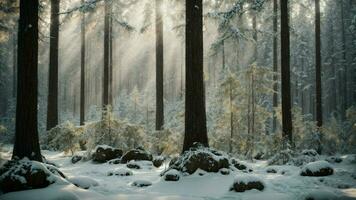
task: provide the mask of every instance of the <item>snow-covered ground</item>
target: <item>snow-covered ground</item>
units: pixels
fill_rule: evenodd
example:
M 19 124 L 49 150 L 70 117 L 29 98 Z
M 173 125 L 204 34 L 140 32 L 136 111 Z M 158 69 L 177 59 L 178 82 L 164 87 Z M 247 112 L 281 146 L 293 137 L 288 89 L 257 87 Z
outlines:
M 82 189 L 71 184 L 59 183 L 52 184 L 48 188 L 8 193 L 0 196 L 0 200 L 33 200 L 46 199 L 50 200 L 99 199 L 116 199 L 129 200 L 142 199 L 147 200 L 151 199 L 166 200 L 186 200 L 239 199 L 243 200 L 252 199 L 274 200 L 283 199 L 297 200 L 306 199 L 306 197 L 311 196 L 315 199 L 356 199 L 356 164 L 352 164 L 349 160 L 354 156 L 349 155 L 343 156 L 343 162 L 339 163 L 331 164 L 335 171 L 333 175 L 324 177 L 310 177 L 300 176 L 301 168 L 293 166 L 277 166 L 267 167 L 267 161 L 246 162 L 254 169 L 247 178 L 252 176 L 262 180 L 266 188 L 262 191 L 254 190 L 238 193 L 229 190 L 236 177 L 243 177 L 245 173 L 240 171 L 233 171 L 228 175 L 223 175 L 220 173 L 205 173 L 201 176 L 199 171 L 190 176 L 181 176 L 178 182 L 166 181 L 159 174 L 167 167 L 167 163 L 160 168 L 156 168 L 147 164 L 147 162 L 141 163 L 144 167 L 141 169 L 127 169 L 125 164 L 95 164 L 90 161 L 80 161 L 74 165 L 70 162 L 71 157 L 67 156 L 60 152 L 42 151 L 43 155 L 50 161 L 58 165 L 63 173 L 68 176 L 70 180 L 89 189 Z M 138 183 L 153 184 L 146 187 L 136 187 L 134 183 Z M 267 173 L 266 170 L 271 168 L 275 169 L 278 173 Z M 9 159 L 11 151 L 2 154 L 2 156 Z M 109 177 L 109 172 L 118 172 L 117 175 L 111 173 Z M 123 175 L 129 172 L 127 176 Z

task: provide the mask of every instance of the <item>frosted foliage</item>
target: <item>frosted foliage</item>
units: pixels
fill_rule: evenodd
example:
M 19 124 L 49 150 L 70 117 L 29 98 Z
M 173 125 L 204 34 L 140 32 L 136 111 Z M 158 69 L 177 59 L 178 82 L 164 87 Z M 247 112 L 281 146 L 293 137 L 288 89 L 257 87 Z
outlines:
M 148 143 L 146 143 L 146 136 L 142 127 L 140 126 L 131 124 L 124 121 L 121 121 L 113 116 L 111 112 L 107 112 L 103 115 L 106 116 L 100 121 L 89 123 L 85 126 L 85 129 L 83 135 L 83 140 L 87 141 L 86 145 L 89 153 L 98 145 L 102 145 L 103 144 L 119 148 L 125 151 L 139 146 L 143 146 L 148 147 Z
M 152 150 L 156 153 L 160 155 L 162 154 L 165 155 L 171 155 L 180 153 L 180 152 L 182 148 L 183 139 L 182 134 L 175 133 L 170 130 L 164 130 L 160 131 L 156 131 L 152 136 Z
M 79 143 L 81 135 L 83 131 L 83 127 L 76 127 L 70 122 L 68 121 L 64 123 L 57 126 L 52 129 L 41 139 L 41 143 L 46 147 L 51 150 L 54 150 L 63 151 L 66 153 L 71 152 L 71 154 L 80 149 L 80 147 Z

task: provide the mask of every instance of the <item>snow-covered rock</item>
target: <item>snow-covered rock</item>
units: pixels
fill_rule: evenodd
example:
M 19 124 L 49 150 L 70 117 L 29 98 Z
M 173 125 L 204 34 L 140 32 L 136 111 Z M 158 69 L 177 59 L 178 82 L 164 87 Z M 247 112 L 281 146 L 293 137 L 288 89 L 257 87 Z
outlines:
M 62 178 L 57 174 L 52 173 L 46 166 L 47 165 L 36 161 L 31 161 L 26 158 L 16 161 L 14 160 L 9 161 L 3 165 L 0 169 L 0 189 L 5 193 L 10 192 L 30 189 L 43 188 L 55 182 L 62 180 Z
M 266 170 L 267 173 L 277 173 L 277 170 L 273 167 L 268 167 Z
M 138 180 L 134 181 L 131 185 L 133 186 L 140 187 L 147 187 L 152 185 L 152 183 L 150 181 L 146 180 Z
M 268 164 L 271 165 L 283 165 L 287 164 L 288 165 L 301 166 L 309 163 L 312 162 L 318 161 L 320 159 L 319 156 L 315 150 L 311 149 L 307 150 L 303 150 L 301 153 L 297 153 L 289 149 L 281 151 L 268 160 Z
M 154 158 L 152 162 L 155 167 L 158 168 L 164 163 L 165 159 L 163 156 L 158 156 Z
M 219 170 L 222 175 L 229 175 L 230 174 L 230 170 L 227 168 L 223 168 Z
M 134 169 L 141 169 L 141 167 L 138 163 L 134 162 L 130 162 L 126 164 L 127 168 Z
M 174 169 L 172 169 L 168 171 L 164 174 L 164 180 L 167 181 L 178 181 L 180 178 L 180 172 Z
M 201 169 L 207 172 L 219 172 L 220 169 L 225 168 L 229 168 L 229 165 L 230 166 L 228 157 L 225 153 L 217 151 L 211 148 L 200 147 L 198 148 L 192 148 L 189 150 L 184 152 L 175 162 L 171 164 L 170 169 L 175 169 L 182 172 L 190 174 L 193 174 L 197 169 Z
M 79 155 L 74 155 L 71 159 L 71 163 L 75 164 L 76 163 L 83 159 L 83 157 Z
M 250 190 L 254 189 L 262 191 L 265 187 L 263 181 L 257 177 L 252 175 L 246 174 L 241 174 L 243 175 L 238 175 L 236 176 L 233 184 L 230 189 L 231 190 L 233 190 L 237 192 L 245 192 L 246 190 Z
M 112 170 L 107 173 L 108 176 L 114 176 L 112 175 L 119 176 L 132 176 L 133 174 L 133 172 L 131 170 L 123 168 L 118 169 Z
M 305 200 L 333 200 L 340 199 L 336 194 L 330 191 L 322 190 L 315 190 L 311 192 L 305 197 Z
M 317 156 L 320 154 L 316 153 L 318 152 L 313 149 L 306 149 L 301 152 L 302 155 L 313 156 Z
M 317 162 L 312 162 L 304 166 L 301 171 L 300 175 L 305 176 L 325 176 L 332 175 L 334 171 L 333 168 L 329 162 L 325 161 L 315 161 Z
M 236 159 L 234 158 L 233 157 L 230 161 L 230 162 L 236 169 L 247 172 L 251 172 L 254 170 L 244 162 Z
M 92 158 L 94 162 L 103 163 L 113 159 L 119 158 L 121 157 L 123 153 L 122 150 L 114 148 L 110 146 L 104 145 L 100 145 L 95 148 L 95 152 L 93 153 Z
M 122 156 L 121 161 L 122 163 L 126 163 L 132 160 L 145 160 L 152 161 L 153 157 L 152 157 L 151 153 L 150 153 L 142 148 L 137 148 L 132 150 L 131 150 L 127 152 Z
M 331 157 L 327 157 L 325 160 L 331 163 L 340 163 L 344 160 L 340 157 L 336 156 L 329 156 Z
M 76 186 L 84 189 L 88 189 L 93 186 L 97 186 L 100 184 L 97 181 L 91 178 L 83 176 L 80 176 L 76 177 L 71 177 L 67 179 L 68 181 L 72 183 Z

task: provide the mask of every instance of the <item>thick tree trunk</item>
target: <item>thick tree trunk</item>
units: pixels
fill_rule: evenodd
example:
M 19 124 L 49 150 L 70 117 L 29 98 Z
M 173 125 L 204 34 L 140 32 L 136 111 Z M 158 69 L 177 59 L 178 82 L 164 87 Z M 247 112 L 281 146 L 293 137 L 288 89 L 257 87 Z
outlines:
M 292 133 L 292 125 L 291 106 L 291 102 L 290 79 L 290 42 L 289 21 L 288 0 L 280 0 L 281 14 L 281 79 L 282 107 L 282 122 L 283 136 L 284 140 L 289 142 L 293 146 Z
M 276 131 L 277 125 L 277 121 L 275 109 L 276 110 L 278 106 L 278 85 L 277 81 L 278 81 L 277 75 L 278 69 L 278 60 L 277 45 L 278 17 L 278 9 L 277 0 L 273 0 L 273 74 L 273 91 L 274 89 L 273 98 L 273 109 L 274 107 L 273 114 L 273 125 L 272 129 L 273 133 Z
M 110 20 L 111 12 L 110 14 L 111 8 L 111 3 L 113 3 L 109 0 L 105 0 L 104 13 L 105 11 L 104 26 L 104 60 L 103 79 L 103 85 L 102 102 L 103 110 L 104 110 L 103 114 L 107 113 L 105 111 L 109 105 L 109 80 L 110 56 L 109 54 L 110 48 L 109 44 L 110 40 Z
M 84 125 L 85 119 L 85 76 L 85 36 L 86 32 L 85 27 L 85 14 L 83 11 L 81 14 L 81 66 L 80 85 L 80 125 Z M 81 0 L 82 3 L 84 3 L 84 0 Z
M 163 84 L 164 80 L 163 75 L 164 77 L 164 71 L 163 67 L 164 63 L 163 46 L 163 23 L 162 19 L 161 6 L 162 0 L 156 0 L 156 54 L 156 130 L 161 130 L 163 129 L 164 121 L 164 102 L 163 98 L 164 92 Z
M 316 118 L 318 130 L 320 133 L 323 122 L 322 119 L 322 98 L 321 77 L 321 49 L 320 28 L 320 2 L 319 0 L 315 0 L 315 61 L 316 67 L 315 65 L 316 75 Z M 319 143 L 317 149 L 318 153 L 321 154 L 321 143 Z
M 51 0 L 51 12 L 50 35 L 50 50 L 49 67 L 48 90 L 47 118 L 47 131 L 58 125 L 58 54 L 59 32 L 59 18 L 60 0 Z
M 38 10 L 39 4 L 38 0 L 20 0 L 20 13 L 18 37 L 18 78 L 16 120 L 15 140 L 12 158 L 14 159 L 27 157 L 32 160 L 36 160 L 42 162 L 42 157 L 40 151 L 37 124 L 37 110 L 38 78 Z
M 203 9 L 202 0 L 186 0 L 186 85 L 185 108 L 185 133 L 183 151 L 188 150 L 196 141 L 208 147 L 208 141 L 206 123 L 205 98 L 203 71 L 203 22 L 202 13 Z

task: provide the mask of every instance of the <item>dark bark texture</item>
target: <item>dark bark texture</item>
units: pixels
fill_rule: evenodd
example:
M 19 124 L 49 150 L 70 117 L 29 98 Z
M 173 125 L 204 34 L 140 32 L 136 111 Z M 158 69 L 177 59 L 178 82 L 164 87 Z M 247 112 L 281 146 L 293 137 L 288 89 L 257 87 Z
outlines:
M 83 11 L 81 14 L 81 65 L 80 84 L 80 125 L 84 125 L 85 119 L 85 50 L 85 38 L 86 32 L 85 18 L 85 14 Z M 84 4 L 84 0 L 80 1 Z
M 40 151 L 37 124 L 37 110 L 38 78 L 38 10 L 39 4 L 38 0 L 20 0 L 20 14 L 18 34 L 18 78 L 16 120 L 15 140 L 13 152 L 13 159 L 26 157 L 32 160 L 42 161 L 42 157 Z
M 162 0 L 156 0 L 156 130 L 162 130 L 164 123 L 164 90 L 163 86 L 164 78 L 163 80 L 164 72 L 164 68 L 163 41 L 163 23 L 162 19 L 161 6 Z
M 51 0 L 51 12 L 50 35 L 50 48 L 49 67 L 48 90 L 47 118 L 47 131 L 58 125 L 58 55 L 59 33 L 59 16 L 60 0 Z
M 280 0 L 281 20 L 281 84 L 282 106 L 282 122 L 283 136 L 285 140 L 292 144 L 292 125 L 291 106 L 291 102 L 290 79 L 290 38 L 289 21 L 288 0 Z
M 186 3 L 186 85 L 185 108 L 185 133 L 183 151 L 187 150 L 196 142 L 198 142 L 205 146 L 208 146 L 208 141 L 206 123 L 205 98 L 203 71 L 203 25 L 202 10 L 203 12 L 202 0 L 187 0 Z

